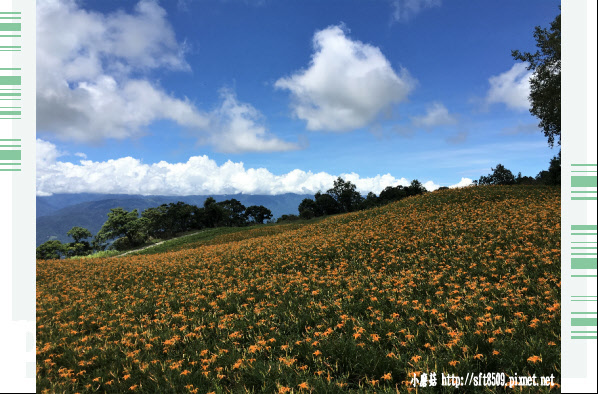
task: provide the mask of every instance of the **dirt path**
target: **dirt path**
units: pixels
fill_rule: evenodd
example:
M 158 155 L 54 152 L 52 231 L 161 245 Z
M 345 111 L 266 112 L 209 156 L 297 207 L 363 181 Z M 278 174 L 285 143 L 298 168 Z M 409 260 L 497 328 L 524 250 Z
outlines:
M 128 254 L 137 252 L 157 246 L 167 241 L 183 238 L 198 234 L 199 233 L 203 231 L 199 231 L 191 234 L 188 234 L 178 237 L 171 238 L 167 240 L 164 240 L 154 244 L 143 247 L 138 249 L 130 250 L 121 254 L 114 256 L 115 257 L 120 257 L 124 256 Z

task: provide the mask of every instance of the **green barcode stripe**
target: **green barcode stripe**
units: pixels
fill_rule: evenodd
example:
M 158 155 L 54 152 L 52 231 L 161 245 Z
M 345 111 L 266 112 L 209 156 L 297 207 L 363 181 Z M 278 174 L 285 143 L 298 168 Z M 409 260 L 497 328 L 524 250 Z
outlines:
M 0 31 L 21 31 L 21 23 L 0 23 Z
M 571 261 L 571 268 L 574 269 L 597 269 L 597 259 L 595 258 L 572 258 Z
M 0 85 L 21 85 L 21 76 L 0 76 Z
M 597 319 L 595 318 L 572 318 L 571 321 L 571 325 L 574 326 L 597 326 Z
M 21 150 L 0 150 L 0 160 L 21 160 Z

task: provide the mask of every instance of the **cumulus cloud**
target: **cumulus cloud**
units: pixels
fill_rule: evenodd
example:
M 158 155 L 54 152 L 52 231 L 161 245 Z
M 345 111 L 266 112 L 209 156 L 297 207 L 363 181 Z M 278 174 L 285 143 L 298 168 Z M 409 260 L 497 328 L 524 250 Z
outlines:
M 210 114 L 209 128 L 211 132 L 210 141 L 218 151 L 228 153 L 285 151 L 294 150 L 300 147 L 296 144 L 283 141 L 269 134 L 263 124 L 263 118 L 260 112 L 249 104 L 239 102 L 232 91 L 226 89 L 221 91 L 222 104 Z
M 464 177 L 462 177 L 460 182 L 459 182 L 456 184 L 449 186 L 451 188 L 463 187 L 471 185 L 473 183 L 472 179 Z
M 433 191 L 437 190 L 440 186 L 441 185 L 436 184 L 432 181 L 428 181 L 421 184 L 426 188 L 427 191 Z
M 510 70 L 495 76 L 489 77 L 490 88 L 486 97 L 487 104 L 499 103 L 503 103 L 509 108 L 515 110 L 528 110 L 530 106 L 528 97 L 530 93 L 530 80 L 534 72 L 526 70 L 527 63 L 516 63 Z
M 392 15 L 393 21 L 400 22 L 405 22 L 409 20 L 413 17 L 418 14 L 422 11 L 427 8 L 439 7 L 443 1 L 440 0 L 393 0 L 392 3 L 393 12 Z
M 277 175 L 264 168 L 246 168 L 242 162 L 227 161 L 221 166 L 207 156 L 193 156 L 185 163 L 168 163 L 164 161 L 148 164 L 132 157 L 127 157 L 99 162 L 88 160 L 82 160 L 77 164 L 57 160 L 64 155 L 53 143 L 37 139 L 37 173 L 36 177 L 37 195 L 50 195 L 54 193 L 101 193 L 159 195 L 194 195 L 243 193 L 248 194 L 263 194 L 302 193 L 313 194 L 319 190 L 324 191 L 332 187 L 338 175 L 355 184 L 361 193 L 372 191 L 378 195 L 386 186 L 409 185 L 410 181 L 404 178 L 396 178 L 389 174 L 363 178 L 354 173 L 334 175 L 323 172 L 316 173 L 296 169 L 281 175 Z M 438 186 L 431 181 L 424 183 L 428 190 L 435 190 Z
M 381 113 L 405 99 L 414 86 L 414 81 L 404 68 L 397 74 L 379 48 L 349 38 L 342 26 L 332 26 L 315 33 L 313 40 L 314 52 L 308 68 L 297 72 L 291 76 L 277 80 L 275 84 L 276 88 L 289 90 L 292 97 L 292 109 L 295 116 L 307 122 L 307 130 L 348 131 L 368 125 Z
M 168 21 L 165 10 L 154 0 L 140 0 L 131 14 L 120 11 L 107 15 L 81 9 L 74 0 L 39 0 L 37 4 L 37 128 L 39 132 L 48 132 L 59 138 L 79 142 L 91 143 L 110 138 L 123 139 L 140 136 L 146 127 L 155 121 L 165 119 L 196 131 L 199 139 L 212 145 L 223 153 L 285 151 L 299 148 L 296 144 L 285 142 L 269 135 L 260 121 L 261 114 L 249 104 L 239 102 L 231 90 L 223 94 L 220 106 L 212 112 L 200 111 L 189 99 L 174 97 L 156 83 L 141 77 L 148 71 L 159 69 L 186 71 L 191 70 L 184 58 L 185 45 L 177 42 L 173 28 Z
M 182 125 L 192 127 L 206 127 L 207 121 L 189 100 L 172 97 L 156 84 L 132 76 L 154 69 L 161 68 L 180 70 L 191 70 L 183 58 L 184 46 L 176 41 L 174 32 L 166 17 L 166 12 L 155 1 L 143 0 L 137 4 L 133 13 L 128 14 L 121 11 L 108 15 L 82 10 L 74 0 L 39 0 L 37 4 L 37 124 L 38 130 L 52 133 L 60 138 L 84 142 L 98 141 L 105 138 L 122 139 L 138 135 L 143 127 L 158 119 L 170 119 Z
M 428 106 L 425 115 L 421 116 L 412 117 L 412 122 L 414 126 L 429 129 L 439 126 L 453 125 L 457 123 L 457 119 L 453 115 L 449 114 L 448 110 L 442 103 L 436 102 Z

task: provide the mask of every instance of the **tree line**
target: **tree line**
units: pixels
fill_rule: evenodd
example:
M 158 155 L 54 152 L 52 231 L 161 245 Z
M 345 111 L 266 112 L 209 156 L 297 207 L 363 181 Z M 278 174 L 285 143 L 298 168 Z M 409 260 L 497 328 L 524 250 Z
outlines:
M 333 187 L 329 189 L 323 194 L 320 190 L 315 194 L 313 199 L 309 198 L 304 199 L 298 207 L 299 216 L 293 215 L 283 215 L 277 222 L 300 219 L 311 219 L 317 217 L 357 211 L 367 209 L 386 204 L 393 201 L 397 201 L 403 198 L 425 193 L 427 191 L 423 185 L 417 180 L 413 180 L 409 186 L 388 186 L 377 197 L 375 193 L 369 192 L 364 198 L 356 189 L 356 185 L 339 177 L 333 182 Z
M 255 224 L 261 224 L 272 219 L 272 212 L 267 208 L 261 205 L 244 206 L 240 201 L 233 199 L 217 202 L 212 196 L 204 201 L 203 208 L 182 202 L 166 204 L 146 209 L 139 216 L 139 211 L 135 209 L 129 212 L 122 208 L 114 208 L 107 214 L 108 218 L 99 231 L 94 237 L 89 230 L 77 226 L 68 231 L 67 235 L 73 238 L 73 242 L 64 244 L 57 240 L 47 241 L 36 248 L 36 258 L 41 259 L 48 259 L 88 255 L 108 248 L 121 251 L 144 245 L 150 239 L 166 239 L 188 231 L 219 227 L 240 227 Z
M 530 185 L 535 184 L 556 186 L 560 186 L 561 182 L 561 162 L 560 151 L 559 154 L 551 159 L 548 170 L 543 170 L 538 173 L 535 178 L 530 176 L 522 176 L 520 171 L 517 176 L 514 176 L 512 172 L 506 168 L 502 164 L 498 164 L 495 168 L 491 168 L 492 172 L 486 176 L 481 176 L 478 181 L 473 181 L 473 185 Z

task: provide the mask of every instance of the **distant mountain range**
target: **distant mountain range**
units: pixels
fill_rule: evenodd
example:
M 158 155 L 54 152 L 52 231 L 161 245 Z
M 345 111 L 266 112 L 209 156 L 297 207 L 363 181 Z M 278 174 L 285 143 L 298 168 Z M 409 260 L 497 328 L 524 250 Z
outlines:
M 180 201 L 201 207 L 208 196 L 154 196 L 80 193 L 82 194 L 55 194 L 51 196 L 36 196 L 36 242 L 37 246 L 49 240 L 56 239 L 62 242 L 73 242 L 66 234 L 72 227 L 77 226 L 86 228 L 95 235 L 107 219 L 107 213 L 113 208 L 121 207 L 127 211 L 138 209 L 140 213 L 147 208 Z M 304 198 L 314 198 L 310 195 L 288 193 L 279 195 L 247 195 L 243 194 L 227 195 L 212 195 L 217 202 L 235 198 L 247 207 L 254 205 L 262 205 L 271 210 L 274 219 L 278 218 L 284 214 L 298 214 L 298 206 Z

